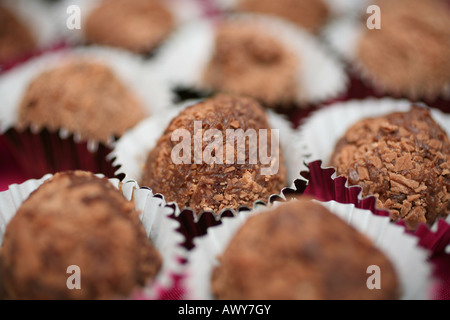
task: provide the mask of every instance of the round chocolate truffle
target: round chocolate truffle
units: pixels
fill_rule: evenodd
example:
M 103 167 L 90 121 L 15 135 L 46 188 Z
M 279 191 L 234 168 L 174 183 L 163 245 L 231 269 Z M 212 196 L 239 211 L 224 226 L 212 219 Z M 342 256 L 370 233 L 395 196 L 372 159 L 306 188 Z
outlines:
M 31 81 L 23 96 L 19 109 L 18 128 L 24 128 L 32 126 L 40 129 L 45 128 L 51 131 L 66 130 L 73 134 L 79 134 L 82 139 L 107 143 L 116 137 L 120 137 L 125 131 L 146 117 L 146 112 L 142 104 L 118 78 L 112 70 L 105 65 L 96 62 L 85 60 L 74 60 L 41 73 Z
M 224 92 L 232 94 L 245 95 L 256 99 L 267 107 L 290 106 L 294 104 L 297 94 L 297 72 L 300 59 L 282 43 L 265 31 L 263 27 L 254 24 L 249 21 L 235 21 L 221 22 L 216 28 L 215 48 L 211 59 L 204 74 L 204 82 L 214 91 Z
M 327 5 L 321 0 L 309 1 L 311 0 L 239 0 L 236 10 L 255 13 L 274 15 L 288 20 L 314 33 L 319 32 L 320 28 L 326 23 L 330 16 L 330 11 Z
M 362 76 L 374 84 L 377 88 L 399 96 L 405 96 L 412 99 L 423 98 L 432 99 L 444 93 L 444 89 L 450 85 L 450 8 L 444 0 L 380 0 L 375 3 L 381 8 L 382 18 L 382 24 L 381 29 L 369 29 L 365 28 L 357 49 L 357 57 L 358 65 L 362 70 Z
M 413 106 L 409 112 L 397 112 L 375 118 L 363 119 L 351 126 L 337 143 L 329 164 L 336 168 L 337 174 L 345 176 L 349 184 L 362 186 L 362 196 L 376 195 L 378 207 L 389 210 L 393 221 L 403 220 L 409 229 L 414 230 L 422 223 L 432 225 L 437 219 L 448 216 L 450 209 L 450 144 L 447 134 L 436 122 L 432 117 L 429 110 L 423 107 Z
M 259 103 L 250 98 L 219 95 L 186 108 L 173 119 L 157 142 L 156 146 L 148 155 L 142 177 L 142 186 L 150 187 L 154 192 L 163 194 L 168 202 L 176 202 L 181 209 L 189 207 L 199 213 L 204 210 L 217 212 L 226 208 L 237 209 L 240 205 L 252 207 L 256 200 L 267 201 L 270 195 L 279 193 L 286 183 L 286 172 L 279 144 L 272 136 L 266 113 Z M 262 157 L 271 157 L 266 160 Z
M 41 185 L 19 208 L 7 226 L 0 251 L 0 276 L 8 299 L 29 299 L 33 300 L 50 299 L 109 299 L 128 296 L 134 290 L 147 284 L 155 277 L 161 266 L 162 261 L 160 254 L 147 236 L 133 203 L 127 200 L 108 180 L 83 171 L 57 173 Z M 71 275 L 68 271 L 70 266 L 76 266 L 80 276 L 79 289 L 69 289 L 68 282 Z
M 211 280 L 211 289 L 215 298 L 221 300 L 340 300 L 379 299 L 383 300 L 399 298 L 399 282 L 395 269 L 385 254 L 375 247 L 369 239 L 318 203 L 302 198 L 279 205 L 250 217 L 246 221 L 234 235 L 222 254 L 218 257 L 219 263 L 213 270 Z M 376 264 L 382 271 L 381 290 L 370 290 L 367 286 L 367 267 Z
M 6 8 L 0 5 L 0 65 L 13 59 L 22 57 L 23 55 L 31 53 L 32 51 L 36 49 L 36 41 L 28 28 L 11 12 Z
M 122 48 L 137 53 L 148 53 L 158 46 L 172 31 L 175 26 L 174 17 L 164 3 L 164 1 L 158 0 L 108 0 L 103 2 L 90 13 L 87 19 L 84 29 L 86 40 L 91 43 Z

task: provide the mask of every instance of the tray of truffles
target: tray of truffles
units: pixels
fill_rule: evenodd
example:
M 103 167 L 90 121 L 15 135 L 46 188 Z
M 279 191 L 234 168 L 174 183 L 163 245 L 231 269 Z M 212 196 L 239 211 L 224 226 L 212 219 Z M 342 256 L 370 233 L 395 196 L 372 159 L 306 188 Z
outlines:
M 446 0 L 349 1 L 337 0 L 0 0 L 0 300 L 257 300 L 450 300 L 450 34 L 450 2 Z M 177 314 L 193 314 L 186 303 Z M 269 314 L 271 310 L 262 308 L 258 314 Z

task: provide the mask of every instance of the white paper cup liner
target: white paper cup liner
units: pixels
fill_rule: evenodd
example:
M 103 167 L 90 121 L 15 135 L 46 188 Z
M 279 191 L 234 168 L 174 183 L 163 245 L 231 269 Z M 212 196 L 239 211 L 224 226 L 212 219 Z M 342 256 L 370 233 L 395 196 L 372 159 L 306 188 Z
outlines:
M 197 103 L 202 100 L 191 100 L 180 104 L 157 115 L 148 118 L 126 133 L 114 144 L 113 151 L 108 155 L 108 160 L 112 162 L 113 167 L 117 167 L 116 176 L 123 176 L 122 181 L 132 180 L 137 181 L 141 181 L 146 160 L 149 152 L 155 147 L 158 140 L 172 119 L 178 115 L 180 111 L 193 104 Z M 293 140 L 295 136 L 295 132 L 288 120 L 272 111 L 267 109 L 268 120 L 271 128 L 279 130 L 279 139 L 281 151 L 287 171 L 287 183 L 286 187 L 290 187 L 299 175 L 301 166 L 300 151 L 292 146 Z
M 139 188 L 138 184 L 133 181 L 129 181 L 122 183 L 117 179 L 108 179 L 112 184 L 122 192 L 126 199 L 135 203 L 136 210 L 140 211 L 140 218 L 146 231 L 148 236 L 162 256 L 163 263 L 161 269 L 151 284 L 141 290 L 147 299 L 157 299 L 162 291 L 171 289 L 174 284 L 174 276 L 181 275 L 185 266 L 180 263 L 180 259 L 187 259 L 187 251 L 181 245 L 185 239 L 177 230 L 180 224 L 169 216 L 174 213 L 166 204 L 163 199 L 154 196 L 149 189 Z M 3 238 L 7 225 L 18 209 L 34 190 L 38 189 L 41 184 L 53 176 L 49 174 L 39 179 L 32 179 L 20 184 L 14 184 L 10 186 L 8 190 L 0 193 L 0 245 Z
M 355 61 L 357 57 L 356 52 L 357 52 L 358 44 L 364 30 L 360 27 L 361 23 L 359 19 L 353 18 L 343 18 L 334 21 L 327 26 L 324 30 L 322 34 L 324 39 L 332 48 L 338 55 L 348 63 Z
M 314 37 L 305 31 L 284 20 L 274 17 L 252 14 L 233 14 L 219 18 L 228 21 L 244 22 L 248 21 L 254 25 L 260 26 L 294 52 L 300 59 L 299 67 L 297 71 L 296 81 L 298 90 L 294 101 L 300 106 L 322 102 L 336 97 L 345 92 L 349 81 L 344 69 L 344 65 L 330 53 L 326 47 Z M 185 24 L 159 49 L 157 54 L 151 62 L 153 72 L 157 72 L 166 78 L 172 88 L 181 87 L 203 91 L 213 90 L 202 80 L 215 49 L 215 21 L 211 19 L 200 19 L 200 20 Z
M 428 252 L 417 246 L 418 239 L 404 232 L 403 228 L 391 223 L 387 217 L 374 216 L 370 211 L 359 209 L 349 204 L 341 204 L 334 201 L 328 202 L 318 202 L 349 224 L 368 237 L 378 249 L 382 251 L 392 263 L 398 275 L 402 294 L 400 298 L 404 300 L 428 300 L 433 283 L 431 266 L 427 261 Z M 184 284 L 186 291 L 184 299 L 189 300 L 208 300 L 215 299 L 211 291 L 210 281 L 212 270 L 219 264 L 217 257 L 223 252 L 234 235 L 250 216 L 263 213 L 271 208 L 261 208 L 250 213 L 242 213 L 233 218 L 224 218 L 221 225 L 207 229 L 208 233 L 203 237 L 195 239 L 195 247 L 192 251 L 186 269 Z
M 406 112 L 410 110 L 412 105 L 418 105 L 429 108 L 432 117 L 450 137 L 450 115 L 429 107 L 422 103 L 413 103 L 407 100 L 399 100 L 388 98 L 374 99 L 354 100 L 336 103 L 316 111 L 303 121 L 298 128 L 295 134 L 296 147 L 301 153 L 304 160 L 302 171 L 307 169 L 307 164 L 320 159 L 325 167 L 329 167 L 330 158 L 338 141 L 352 125 L 358 121 L 368 118 L 383 116 L 393 112 Z M 450 216 L 446 220 L 450 222 Z
M 55 6 L 56 19 L 56 23 L 59 27 L 61 37 L 72 43 L 76 44 L 85 43 L 84 24 L 92 11 L 97 7 L 102 4 L 103 0 L 64 0 Z M 204 7 L 196 0 L 160 0 L 173 15 L 174 16 L 176 27 L 192 19 L 195 19 L 204 15 Z M 71 6 L 76 6 L 79 8 L 81 15 L 81 29 L 71 29 L 67 28 L 67 20 L 69 16 L 67 13 L 67 8 Z
M 0 76 L 0 95 L 2 98 L 2 107 L 0 110 L 0 133 L 4 132 L 16 125 L 18 116 L 18 110 L 22 99 L 29 85 L 34 78 L 43 72 L 58 66 L 73 58 L 90 60 L 103 64 L 111 69 L 118 78 L 136 97 L 141 103 L 149 115 L 156 113 L 158 110 L 166 108 L 173 97 L 165 83 L 159 79 L 152 73 L 143 72 L 144 60 L 138 56 L 120 49 L 114 49 L 97 46 L 82 48 L 69 48 L 49 53 L 43 55 L 32 59 L 8 72 L 5 73 Z

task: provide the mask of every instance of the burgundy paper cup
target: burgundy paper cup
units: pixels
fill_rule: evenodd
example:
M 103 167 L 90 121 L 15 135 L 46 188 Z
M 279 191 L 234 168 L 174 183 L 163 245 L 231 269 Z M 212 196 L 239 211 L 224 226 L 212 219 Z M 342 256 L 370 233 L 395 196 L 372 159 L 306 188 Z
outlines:
M 450 225 L 447 221 L 441 220 L 431 229 L 423 225 L 419 226 L 414 235 L 419 238 L 419 245 L 429 250 L 431 254 L 429 259 L 434 267 L 433 271 L 434 277 L 439 280 L 434 284 L 432 292 L 432 299 L 437 300 L 450 300 Z
M 128 299 L 136 299 L 159 300 L 179 297 L 181 293 L 178 283 L 184 269 L 183 261 L 187 259 L 187 251 L 182 245 L 184 241 L 183 235 L 176 230 L 179 228 L 179 223 L 170 217 L 174 211 L 159 197 L 154 196 L 152 192 L 145 188 L 140 188 L 136 182 L 130 181 L 123 183 L 116 179 L 108 179 L 117 189 L 121 191 L 126 199 L 133 202 L 140 213 L 140 219 L 149 237 L 162 256 L 163 262 L 162 267 L 155 279 L 147 286 L 140 290 L 136 290 Z M 43 182 L 52 177 L 50 173 L 39 179 L 31 179 L 21 184 L 12 184 L 7 191 L 0 192 L 0 243 L 10 219 L 13 217 L 20 206 L 29 196 L 34 190 L 38 189 Z M 104 175 L 97 175 L 101 177 Z

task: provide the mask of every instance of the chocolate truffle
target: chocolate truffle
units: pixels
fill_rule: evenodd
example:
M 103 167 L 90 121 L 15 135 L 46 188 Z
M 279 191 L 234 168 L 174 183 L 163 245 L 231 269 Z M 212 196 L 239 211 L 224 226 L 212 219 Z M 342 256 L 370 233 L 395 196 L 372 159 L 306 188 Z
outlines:
M 218 257 L 219 263 L 213 270 L 211 280 L 212 293 L 216 299 L 223 300 L 351 300 L 367 299 L 372 300 L 379 299 L 383 300 L 399 298 L 399 282 L 395 269 L 385 254 L 375 247 L 371 241 L 320 204 L 307 199 L 300 198 L 282 204 L 250 217 L 246 221 L 234 235 L 222 254 Z M 376 264 L 382 271 L 380 290 L 370 290 L 367 286 L 367 267 Z
M 362 70 L 363 77 L 372 82 L 377 88 L 399 96 L 405 96 L 412 99 L 421 98 L 435 98 L 444 92 L 444 88 L 450 84 L 450 8 L 444 0 L 380 0 L 375 3 L 381 8 L 382 16 L 382 24 L 381 29 L 371 29 L 365 28 L 357 49 L 357 57 L 358 65 Z
M 270 195 L 279 193 L 286 183 L 286 171 L 278 142 L 275 146 L 271 138 L 272 133 L 265 110 L 254 100 L 250 98 L 224 95 L 219 95 L 186 108 L 173 119 L 157 142 L 156 147 L 149 152 L 143 173 L 142 186 L 150 187 L 154 192 L 163 194 L 167 202 L 176 202 L 181 209 L 189 207 L 199 213 L 204 210 L 218 212 L 225 208 L 237 209 L 241 205 L 252 207 L 254 202 L 258 200 L 266 202 Z M 187 143 L 187 150 L 180 150 L 179 145 Z M 270 161 L 262 160 L 263 156 L 271 157 Z M 177 160 L 179 156 L 184 157 L 183 162 Z M 180 138 L 179 133 L 183 133 L 187 136 Z M 261 142 L 264 136 L 267 142 Z
M 36 41 L 28 28 L 10 11 L 6 8 L 0 5 L 0 65 L 16 58 L 19 58 L 26 54 L 30 53 L 36 49 Z
M 80 171 L 58 173 L 46 181 L 25 200 L 7 226 L 0 253 L 0 270 L 1 280 L 9 299 L 29 299 L 34 300 L 53 299 L 110 299 L 127 296 L 134 290 L 147 284 L 157 275 L 162 263 L 160 254 L 147 236 L 133 203 L 129 201 L 105 178 L 99 178 L 89 173 Z M 68 289 L 67 282 L 72 273 L 67 273 L 68 266 L 79 266 L 80 289 Z
M 249 21 L 230 21 L 221 23 L 217 27 L 214 54 L 204 74 L 204 82 L 214 90 L 233 94 L 246 95 L 254 98 L 269 107 L 274 107 L 294 104 L 297 84 L 296 80 L 299 58 L 284 45 L 260 26 L 255 25 Z
M 65 129 L 71 133 L 80 135 L 82 139 L 91 140 L 106 143 L 115 137 L 119 137 L 128 129 L 135 125 L 147 115 L 140 102 L 118 78 L 112 70 L 105 65 L 96 62 L 85 60 L 74 60 L 43 72 L 32 80 L 25 92 L 20 105 L 19 111 L 18 128 L 25 128 L 31 126 L 56 131 L 60 129 Z
M 413 106 L 409 112 L 396 112 L 379 117 L 360 120 L 348 129 L 344 135 L 337 143 L 329 164 L 336 168 L 337 174 L 347 177 L 349 185 L 361 185 L 363 196 L 375 195 L 377 199 L 377 206 L 389 210 L 393 221 L 403 220 L 409 229 L 414 230 L 422 223 L 432 225 L 437 219 L 448 216 L 450 208 L 450 143 L 446 132 L 435 122 L 428 109 L 423 107 Z
M 108 0 L 103 2 L 90 13 L 84 27 L 85 37 L 88 42 L 98 44 L 122 48 L 137 53 L 148 53 L 158 46 L 172 31 L 175 26 L 174 17 L 164 3 L 164 1 L 158 0 Z
M 313 1 L 307 0 L 240 0 L 237 6 L 237 10 L 247 12 L 274 15 L 288 20 L 314 33 L 319 32 L 320 28 L 326 23 L 330 16 L 330 11 L 327 5 L 321 0 L 317 0 Z

